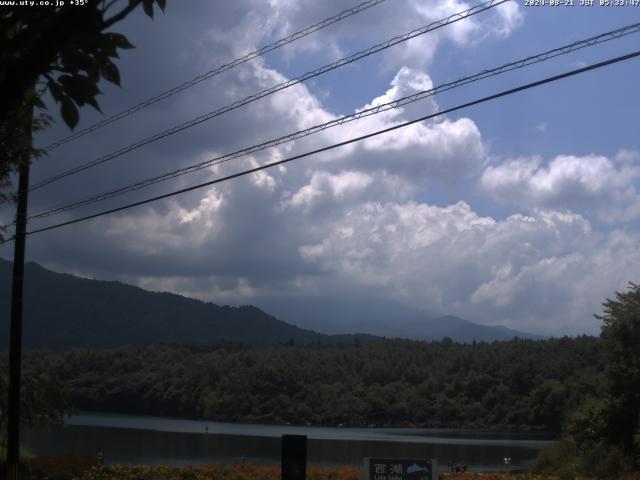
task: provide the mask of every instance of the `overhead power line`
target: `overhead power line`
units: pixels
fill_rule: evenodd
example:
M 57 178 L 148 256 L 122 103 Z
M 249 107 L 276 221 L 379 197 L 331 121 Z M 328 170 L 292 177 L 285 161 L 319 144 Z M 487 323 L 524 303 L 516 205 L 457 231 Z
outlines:
M 601 62 L 529 83 L 441 111 L 371 133 L 311 151 L 220 178 L 209 181 L 150 198 L 82 217 L 52 225 L 29 231 L 26 235 L 31 235 L 59 228 L 132 208 L 216 184 L 253 173 L 324 152 L 373 137 L 433 118 L 459 110 L 487 102 L 556 81 L 627 60 L 640 56 L 640 50 L 631 53 L 606 60 Z
M 0 246 L 4 244 L 12 241 L 15 240 L 15 221 L 8 225 L 3 228 L 8 229 L 10 226 L 14 228 L 13 229 L 14 233 L 10 236 L 7 237 L 0 240 Z M 6 235 L 6 231 L 2 233 Z
M 253 102 L 267 96 L 361 59 L 389 48 L 403 42 L 482 12 L 512 0 L 490 0 L 463 11 L 453 14 L 448 17 L 391 39 L 309 72 L 252 95 L 223 107 L 144 139 L 103 156 L 48 178 L 33 185 L 30 190 L 36 190 L 61 179 L 114 159 L 136 149 L 192 127 Z
M 634 33 L 640 32 L 640 22 L 578 41 L 541 53 L 511 62 L 495 68 L 484 70 L 476 74 L 423 91 L 363 110 L 274 139 L 191 165 L 91 196 L 62 204 L 45 211 L 30 216 L 29 219 L 48 217 L 54 215 L 128 193 L 139 189 L 216 165 L 323 131 L 330 128 L 416 102 L 440 93 L 474 82 L 514 70 L 539 63 L 577 50 L 622 37 Z
M 100 121 L 86 128 L 65 137 L 47 146 L 45 150 L 49 152 L 62 145 L 77 139 L 139 111 L 147 107 L 172 96 L 215 76 L 296 41 L 313 33 L 368 9 L 387 0 L 368 0 L 352 8 L 343 11 L 336 15 L 294 33 L 288 36 L 225 64 L 221 65 L 182 84 L 165 91 L 138 104 Z

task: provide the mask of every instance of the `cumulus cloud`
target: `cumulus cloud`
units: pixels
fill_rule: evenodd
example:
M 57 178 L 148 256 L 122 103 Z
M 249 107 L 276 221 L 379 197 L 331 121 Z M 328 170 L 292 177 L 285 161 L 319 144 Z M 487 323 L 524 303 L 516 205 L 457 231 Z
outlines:
M 360 20 L 339 23 L 322 36 L 310 36 L 285 48 L 290 59 L 303 54 L 316 53 L 336 59 L 353 52 L 343 44 L 356 41 L 365 42 L 362 47 L 382 42 L 390 38 L 424 26 L 470 8 L 473 4 L 456 0 L 439 0 L 426 3 L 414 0 L 401 0 L 379 4 L 360 15 Z M 397 69 L 404 65 L 422 69 L 429 64 L 442 41 L 451 41 L 460 47 L 479 42 L 490 37 L 505 38 L 521 25 L 523 18 L 521 9 L 516 2 L 507 2 L 487 12 L 451 24 L 448 28 L 437 30 L 399 45 L 384 54 L 386 68 Z M 273 13 L 280 21 L 277 28 L 272 30 L 272 39 L 292 34 L 296 25 L 310 25 L 345 8 L 344 3 L 336 0 L 322 2 L 277 0 L 272 2 Z
M 288 210 L 302 210 L 307 213 L 313 209 L 316 215 L 322 213 L 318 210 L 330 211 L 337 208 L 373 197 L 392 198 L 409 198 L 415 191 L 414 186 L 402 178 L 393 176 L 383 172 L 368 173 L 350 170 L 333 174 L 326 171 L 317 171 L 312 173 L 309 182 L 301 187 L 295 192 L 284 192 L 280 207 L 283 211 Z
M 593 232 L 590 223 L 582 216 L 567 212 L 540 210 L 529 216 L 513 215 L 503 220 L 479 216 L 464 202 L 442 207 L 417 203 L 381 203 L 367 202 L 354 207 L 324 227 L 321 241 L 300 246 L 300 254 L 304 259 L 339 277 L 347 277 L 354 283 L 386 288 L 395 298 L 418 308 L 436 308 L 489 323 L 502 323 L 514 327 L 556 334 L 597 329 L 597 324 L 591 315 L 600 311 L 600 302 L 612 293 L 612 288 L 623 289 L 626 282 L 640 273 L 637 263 L 623 260 L 640 257 L 640 248 L 633 244 L 632 236 L 619 232 L 603 235 Z
M 333 173 L 347 169 L 387 173 L 408 187 L 413 183 L 422 185 L 428 180 L 444 180 L 450 182 L 479 173 L 487 151 L 479 130 L 471 119 L 464 117 L 453 120 L 446 117 L 418 123 L 330 151 L 314 157 L 311 161 L 325 169 L 333 169 Z M 251 106 L 239 114 L 245 130 L 259 132 L 259 138 L 267 139 L 271 130 L 282 132 L 283 127 L 292 132 L 337 119 L 305 85 L 297 85 L 278 94 L 264 99 L 264 104 Z M 417 103 L 390 110 L 333 128 L 322 131 L 314 135 L 252 156 L 258 163 L 267 163 L 398 125 L 437 110 L 437 103 L 432 98 Z M 426 72 L 404 67 L 397 72 L 386 91 L 361 107 L 356 112 L 391 102 L 403 97 L 432 88 L 432 81 Z M 252 67 L 255 72 L 236 88 L 251 89 L 251 84 L 259 83 L 260 87 L 285 81 L 287 77 L 257 61 Z M 300 179 L 288 174 L 286 181 L 289 189 Z M 218 171 L 234 171 L 233 167 Z
M 170 290 L 217 302 L 250 303 L 256 298 L 316 295 L 389 297 L 409 306 L 458 314 L 473 320 L 547 333 L 596 331 L 591 315 L 599 311 L 599 302 L 640 273 L 634 265 L 640 265 L 637 235 L 622 231 L 597 232 L 584 206 L 618 206 L 634 196 L 639 154 L 632 150 L 621 151 L 616 157 L 562 155 L 545 164 L 540 157 L 518 158 L 486 166 L 489 150 L 477 124 L 468 117 L 447 117 L 424 122 L 330 152 L 141 208 L 30 239 L 29 251 L 35 260 L 89 276 L 119 279 L 157 290 Z M 62 161 L 77 163 L 125 141 L 210 110 L 286 80 L 295 60 L 320 63 L 472 6 L 459 1 L 422 2 L 406 0 L 384 4 L 288 47 L 286 58 L 272 56 L 244 66 L 189 91 L 162 107 L 127 120 L 122 129 L 80 141 L 61 153 Z M 139 95 L 162 90 L 160 83 L 180 84 L 179 69 L 214 66 L 345 8 L 342 2 L 283 1 L 217 4 L 215 15 L 204 2 L 195 13 L 169 18 L 177 37 L 165 40 L 167 23 L 133 43 L 161 41 L 169 52 L 147 60 L 143 52 L 124 63 L 141 77 Z M 124 161 L 89 173 L 73 189 L 64 184 L 47 196 L 35 194 L 34 208 L 147 176 L 149 171 L 162 171 L 190 164 L 339 117 L 310 85 L 298 85 L 148 148 Z M 447 41 L 456 48 L 470 48 L 489 37 L 504 38 L 522 23 L 522 13 L 516 1 L 394 48 L 367 71 L 380 87 L 357 103 L 359 110 L 381 104 L 434 86 L 427 69 L 438 46 Z M 439 108 L 433 99 L 358 121 L 178 179 L 172 189 L 263 164 L 395 125 Z M 444 185 L 473 186 L 479 180 L 482 190 L 492 198 L 525 212 L 497 216 L 469 201 L 443 200 L 432 192 Z M 184 20 L 207 31 L 191 42 L 192 32 L 179 24 Z M 164 79 L 157 73 L 167 58 L 177 58 Z M 43 166 L 36 176 L 60 169 L 61 163 Z M 167 191 L 166 183 L 138 195 Z M 117 97 L 124 107 L 133 98 Z M 627 216 L 636 215 L 628 204 Z
M 599 218 L 606 220 L 612 213 L 605 214 L 605 209 L 618 208 L 637 202 L 635 183 L 640 175 L 640 166 L 637 161 L 637 152 L 622 151 L 612 159 L 599 155 L 576 156 L 572 155 L 558 155 L 545 166 L 540 156 L 508 160 L 497 165 L 490 165 L 484 171 L 480 179 L 480 185 L 490 196 L 501 202 L 528 208 L 546 207 L 561 208 L 570 208 L 581 211 L 595 211 Z
M 401 177 L 410 182 L 424 183 L 427 178 L 452 182 L 479 172 L 486 152 L 479 129 L 471 119 L 463 117 L 456 120 L 442 118 L 418 123 L 374 137 L 331 154 L 326 158 L 338 161 L 342 167 L 347 163 L 353 168 L 372 170 L 380 169 Z M 336 142 L 392 127 L 436 111 L 438 107 L 436 102 L 431 98 L 423 101 L 380 113 L 357 122 L 349 123 L 337 130 L 329 130 L 324 137 L 327 141 Z M 427 73 L 403 66 L 393 78 L 389 90 L 355 111 L 360 111 L 388 103 L 415 93 L 431 89 L 433 84 Z

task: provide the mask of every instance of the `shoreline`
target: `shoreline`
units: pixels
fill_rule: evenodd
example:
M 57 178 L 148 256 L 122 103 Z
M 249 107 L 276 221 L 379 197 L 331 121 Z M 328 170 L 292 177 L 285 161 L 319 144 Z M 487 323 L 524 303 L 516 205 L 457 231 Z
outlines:
M 171 417 L 141 416 L 100 412 L 80 412 L 77 416 L 65 417 L 65 426 L 113 428 L 175 433 L 246 437 L 277 438 L 286 434 L 306 435 L 310 441 L 348 441 L 385 442 L 421 444 L 504 446 L 539 449 L 557 439 L 546 434 L 530 434 L 523 432 L 514 432 L 461 429 L 378 427 L 341 427 L 257 424 L 221 422 L 214 422 L 202 420 L 190 420 Z
M 518 436 L 522 435 L 540 437 L 541 441 L 553 441 L 559 438 L 558 433 L 546 431 L 541 428 L 530 428 L 526 426 L 508 425 L 497 425 L 489 427 L 457 426 L 425 426 L 413 424 L 364 424 L 350 423 L 322 424 L 286 422 L 282 423 L 272 423 L 265 421 L 239 420 L 238 421 L 226 420 L 144 414 L 121 412 L 114 412 L 79 410 L 71 414 L 65 415 L 64 419 L 66 425 L 66 420 L 75 418 L 92 416 L 105 418 L 124 417 L 135 419 L 147 419 L 151 421 L 188 422 L 203 424 L 220 425 L 253 426 L 258 427 L 332 429 L 384 431 L 390 432 L 397 430 L 430 433 L 444 433 L 456 435 L 487 435 Z

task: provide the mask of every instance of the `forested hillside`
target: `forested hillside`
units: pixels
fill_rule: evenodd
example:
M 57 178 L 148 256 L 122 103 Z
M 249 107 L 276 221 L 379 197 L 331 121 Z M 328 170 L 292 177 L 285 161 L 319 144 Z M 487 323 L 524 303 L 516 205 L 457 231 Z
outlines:
M 297 343 L 353 343 L 356 337 L 360 342 L 381 340 L 370 333 L 381 333 L 390 337 L 438 340 L 447 336 L 459 341 L 485 340 L 509 340 L 515 337 L 532 338 L 536 336 L 502 327 L 481 325 L 453 316 L 430 316 L 421 313 L 403 317 L 389 311 L 385 312 L 384 326 L 364 322 L 358 333 L 329 335 L 302 328 L 283 321 L 254 306 L 248 305 L 238 307 L 217 305 L 170 293 L 151 292 L 137 287 L 112 281 L 91 280 L 48 270 L 33 262 L 25 264 L 25 297 L 23 342 L 26 348 L 54 350 L 64 350 L 74 348 L 112 348 L 124 345 L 147 345 L 170 342 L 211 344 L 223 341 L 253 344 L 269 344 L 293 341 Z M 0 318 L 9 319 L 12 263 L 0 258 Z M 351 314 L 356 319 L 365 320 L 378 305 L 374 304 Z M 0 330 L 0 350 L 8 346 L 8 324 Z M 299 315 L 312 314 L 315 307 L 311 304 L 299 311 Z
M 68 383 L 72 403 L 77 409 L 138 414 L 165 415 L 242 422 L 282 422 L 319 424 L 496 427 L 512 426 L 557 431 L 566 413 L 579 404 L 586 394 L 595 393 L 603 381 L 603 355 L 600 338 L 580 337 L 539 341 L 523 340 L 490 343 L 458 344 L 446 339 L 440 342 L 392 341 L 347 345 L 313 345 L 245 346 L 234 344 L 211 346 L 173 346 L 127 347 L 105 350 L 77 350 L 61 353 L 31 353 L 24 360 L 29 369 L 43 371 Z
M 114 347 L 122 345 L 146 345 L 171 341 L 209 344 L 226 340 L 253 344 L 278 343 L 292 340 L 299 343 L 312 342 L 334 343 L 353 342 L 355 337 L 364 342 L 376 339 L 369 335 L 324 335 L 288 324 L 253 306 L 221 306 L 184 297 L 176 294 L 151 292 L 123 283 L 84 279 L 72 275 L 53 272 L 29 261 L 25 266 L 25 297 L 23 342 L 26 348 L 61 350 L 76 347 Z M 11 263 L 0 259 L 0 278 L 7 281 L 0 281 L 0 317 L 9 320 Z M 7 348 L 9 330 L 7 321 L 0 330 L 0 348 Z

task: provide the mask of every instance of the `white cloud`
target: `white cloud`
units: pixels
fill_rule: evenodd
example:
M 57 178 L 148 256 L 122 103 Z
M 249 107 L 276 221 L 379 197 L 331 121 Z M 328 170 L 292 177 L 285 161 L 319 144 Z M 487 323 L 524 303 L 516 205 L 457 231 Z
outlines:
M 634 236 L 617 232 L 604 236 L 594 232 L 585 217 L 567 212 L 538 211 L 529 216 L 515 215 L 501 221 L 478 215 L 464 202 L 443 207 L 414 203 L 380 203 L 368 202 L 353 207 L 317 230 L 323 231 L 321 241 L 300 246 L 300 253 L 305 260 L 319 266 L 330 275 L 348 279 L 355 284 L 386 288 L 393 297 L 418 308 L 433 308 L 489 323 L 502 323 L 517 328 L 557 334 L 594 330 L 597 326 L 591 315 L 600 312 L 600 303 L 616 289 L 623 289 L 627 281 L 637 278 L 640 273 L 639 262 L 623 260 L 640 258 L 640 247 L 633 243 Z
M 424 184 L 427 179 L 453 181 L 479 173 L 486 153 L 479 129 L 473 121 L 465 117 L 454 120 L 445 118 L 415 124 L 314 156 L 309 162 L 336 171 L 350 170 L 381 171 L 403 180 L 407 184 Z M 255 132 L 259 139 L 274 138 L 286 131 L 291 132 L 327 122 L 336 118 L 305 85 L 297 85 L 250 106 L 238 114 L 245 133 Z M 259 163 L 267 163 L 388 128 L 437 110 L 437 105 L 432 98 L 420 102 L 384 112 L 317 133 L 311 136 L 256 154 L 252 158 Z M 430 89 L 433 85 L 430 77 L 423 71 L 403 67 L 395 75 L 388 90 L 356 111 L 377 106 L 414 93 Z M 244 74 L 235 88 L 250 91 L 286 81 L 286 77 L 256 61 L 252 66 L 254 76 Z M 234 166 L 225 166 L 217 172 L 237 171 L 239 162 L 232 162 Z M 286 189 L 301 188 L 290 183 L 297 180 L 288 175 Z
M 621 209 L 638 200 L 635 183 L 640 175 L 640 167 L 637 162 L 637 152 L 622 151 L 613 159 L 598 155 L 577 156 L 571 155 L 558 155 L 544 167 L 541 157 L 531 157 L 509 160 L 497 165 L 490 165 L 484 171 L 480 179 L 480 185 L 491 197 L 501 202 L 527 208 L 547 207 L 560 208 L 570 208 L 585 212 L 593 211 L 601 219 L 605 220 L 610 216 L 603 213 L 608 209 Z
M 401 98 L 406 97 L 418 92 L 431 90 L 434 84 L 428 74 L 420 70 L 402 66 L 391 81 L 391 88 L 386 91 L 383 95 L 376 97 L 373 101 L 357 111 L 368 109 L 392 102 Z M 404 112 L 407 107 L 388 111 L 386 115 L 396 116 L 400 112 Z M 429 104 L 429 110 L 435 110 L 436 106 L 435 102 L 432 98 L 428 100 Z M 424 112 L 424 101 L 420 110 Z
M 524 15 L 517 2 L 508 2 L 498 7 L 497 12 L 498 14 L 494 21 L 493 26 L 489 31 L 498 36 L 505 38 L 510 35 L 524 23 Z
M 427 3 L 414 0 L 395 0 L 380 4 L 358 15 L 338 24 L 319 35 L 313 35 L 286 47 L 288 59 L 295 59 L 297 55 L 321 54 L 334 60 L 354 51 L 343 45 L 347 40 L 353 43 L 360 42 L 362 47 L 378 43 L 471 8 L 473 4 L 456 0 L 435 0 Z M 505 38 L 521 25 L 523 19 L 522 12 L 517 2 L 507 2 L 489 11 L 465 19 L 393 47 L 384 54 L 386 67 L 392 70 L 405 66 L 424 68 L 430 63 L 438 47 L 444 39 L 461 46 L 479 42 L 489 37 Z M 271 2 L 272 16 L 277 17 L 280 27 L 272 32 L 273 39 L 291 34 L 297 26 L 312 24 L 345 8 L 344 3 L 337 0 L 330 0 L 325 2 L 277 0 Z M 270 23 L 266 19 L 263 24 Z
M 339 150 L 323 158 L 337 162 L 342 166 L 348 165 L 352 168 L 371 170 L 383 170 L 403 178 L 407 181 L 422 184 L 428 179 L 452 182 L 479 172 L 486 152 L 479 130 L 473 121 L 465 117 L 454 120 L 443 118 L 418 123 L 367 139 L 363 142 Z M 338 129 L 325 131 L 324 138 L 328 142 L 334 143 L 398 125 L 406 121 L 413 120 L 437 110 L 437 104 L 432 98 L 385 112 L 342 126 Z M 362 107 L 358 111 L 384 104 L 420 91 L 429 90 L 433 85 L 429 76 L 423 71 L 402 67 L 394 77 L 388 90 Z
M 176 200 L 169 201 L 164 209 L 149 208 L 142 212 L 105 218 L 103 236 L 107 239 L 113 239 L 119 242 L 121 248 L 135 254 L 147 257 L 155 255 L 162 255 L 165 251 L 186 248 L 191 249 L 201 247 L 204 242 L 218 234 L 221 228 L 220 217 L 220 210 L 224 205 L 224 197 L 216 189 L 212 188 L 203 193 L 199 198 L 197 205 L 192 208 L 187 207 Z
M 360 195 L 373 183 L 373 177 L 365 173 L 352 171 L 348 171 L 335 175 L 320 171 L 313 174 L 310 183 L 302 187 L 295 193 L 285 201 L 285 206 L 309 208 L 311 205 L 325 201 L 327 196 L 340 200 L 350 197 Z

